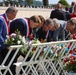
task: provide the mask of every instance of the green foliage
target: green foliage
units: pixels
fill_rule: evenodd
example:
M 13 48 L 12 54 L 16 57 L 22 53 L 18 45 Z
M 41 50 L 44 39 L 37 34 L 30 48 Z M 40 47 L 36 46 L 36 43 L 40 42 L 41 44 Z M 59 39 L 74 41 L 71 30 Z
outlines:
M 9 37 L 8 35 L 6 41 L 5 39 L 5 44 L 10 45 L 24 45 L 25 44 L 25 40 L 23 39 L 24 37 L 20 35 L 20 32 L 18 31 L 14 32 L 16 33 L 12 33 Z
M 2 6 L 2 3 L 0 1 L 0 6 Z
M 76 62 L 75 60 L 74 64 L 70 64 L 68 63 L 65 67 L 64 65 L 64 70 L 66 70 L 68 72 L 76 72 L 75 69 L 76 71 Z
M 62 5 L 69 6 L 68 2 L 65 0 L 61 0 L 57 3 L 61 3 Z
M 31 6 L 29 5 L 33 3 L 33 0 L 26 0 L 29 6 Z

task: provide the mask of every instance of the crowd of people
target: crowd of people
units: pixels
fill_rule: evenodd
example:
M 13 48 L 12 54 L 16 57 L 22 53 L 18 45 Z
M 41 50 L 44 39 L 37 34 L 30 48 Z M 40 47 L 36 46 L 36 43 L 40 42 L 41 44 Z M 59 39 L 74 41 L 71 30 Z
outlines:
M 7 35 L 11 35 L 10 34 L 15 32 L 18 28 L 18 31 L 20 31 L 20 34 L 23 36 L 25 36 L 25 40 L 27 38 L 31 40 L 36 39 L 37 39 L 42 43 L 44 43 L 46 39 L 46 42 L 48 42 L 62 40 L 68 40 L 70 34 L 76 34 L 76 5 L 74 1 L 72 4 L 72 6 L 69 10 L 71 11 L 67 11 L 69 9 L 67 8 L 66 7 L 66 12 L 65 13 L 62 9 L 62 5 L 59 3 L 57 4 L 56 9 L 52 11 L 49 18 L 47 19 L 46 19 L 41 15 L 36 15 L 30 16 L 30 18 L 25 17 L 23 18 L 16 18 L 15 20 L 16 15 L 18 12 L 18 11 L 15 7 L 11 6 L 7 9 L 5 13 L 0 15 L 0 64 L 1 64 L 5 57 L 8 52 L 8 48 L 4 43 L 7 38 Z M 12 57 L 12 56 L 15 52 L 15 50 L 13 51 L 12 52 L 5 65 L 8 65 L 9 62 Z M 15 75 L 15 66 L 12 64 L 10 68 L 11 72 L 12 70 L 13 75 Z M 17 60 L 17 57 L 13 62 L 14 64 Z M 10 75 L 10 74 L 8 71 L 6 75 Z M 9 21 L 12 20 L 11 22 Z M 4 72 L 3 70 L 2 72 Z

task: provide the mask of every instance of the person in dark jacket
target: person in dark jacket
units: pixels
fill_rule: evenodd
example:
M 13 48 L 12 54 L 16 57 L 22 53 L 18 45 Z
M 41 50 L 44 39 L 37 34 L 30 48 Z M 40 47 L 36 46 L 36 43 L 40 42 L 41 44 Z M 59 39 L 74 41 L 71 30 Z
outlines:
M 33 29 L 38 27 L 41 22 L 40 18 L 36 15 L 34 15 L 29 18 L 18 18 L 14 20 L 10 23 L 10 34 L 15 32 L 16 30 L 20 31 L 21 35 L 25 36 L 25 38 L 26 38 L 30 37 L 29 38 L 33 35 L 34 37 L 34 33 Z
M 50 17 L 51 19 L 56 18 L 59 20 L 66 20 L 66 16 L 64 11 L 62 10 L 62 6 L 59 2 L 56 6 L 56 9 L 51 12 Z
M 70 20 L 70 16 L 69 9 L 68 7 L 65 7 L 65 9 L 66 21 Z
M 45 22 L 45 24 L 40 28 L 39 29 L 36 33 L 37 38 L 42 42 L 44 42 L 45 38 L 46 40 L 49 33 L 49 30 L 52 29 L 53 25 L 54 27 L 53 20 L 51 19 L 46 19 Z

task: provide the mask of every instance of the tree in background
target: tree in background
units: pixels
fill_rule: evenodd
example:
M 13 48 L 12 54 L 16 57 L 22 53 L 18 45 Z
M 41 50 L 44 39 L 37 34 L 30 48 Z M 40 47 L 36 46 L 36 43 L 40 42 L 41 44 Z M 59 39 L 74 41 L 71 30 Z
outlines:
M 20 3 L 24 0 L 18 0 L 19 4 Z
M 47 7 L 48 5 L 48 0 L 43 0 L 43 6 Z
M 26 2 L 27 2 L 29 6 L 33 3 L 33 0 L 26 0 Z
M 69 6 L 68 2 L 65 0 L 61 0 L 57 3 L 60 3 L 65 6 Z

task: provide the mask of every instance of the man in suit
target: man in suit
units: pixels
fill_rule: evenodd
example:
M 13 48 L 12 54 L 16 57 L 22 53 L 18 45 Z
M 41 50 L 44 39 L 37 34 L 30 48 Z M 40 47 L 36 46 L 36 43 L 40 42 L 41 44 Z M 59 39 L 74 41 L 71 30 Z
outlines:
M 53 34 L 55 34 L 56 35 L 56 38 L 55 39 L 57 39 L 59 33 L 59 29 L 58 28 L 60 27 L 60 23 L 59 22 L 58 19 L 55 18 L 54 19 L 48 19 L 45 21 L 45 23 L 42 28 L 39 29 L 37 33 L 37 37 L 39 38 L 40 41 L 44 42 L 46 38 L 46 42 L 50 42 L 50 41 L 53 41 L 53 39 L 54 37 L 53 37 Z M 55 33 L 53 32 L 56 31 Z M 49 25 L 50 27 L 48 27 Z M 50 28 L 50 27 L 52 27 Z M 46 27 L 45 26 L 46 26 Z M 57 31 L 56 31 L 57 30 Z M 56 34 L 55 34 L 56 33 Z
M 62 6 L 59 2 L 56 6 L 56 9 L 51 12 L 50 17 L 51 19 L 56 18 L 59 20 L 66 20 L 66 16 L 64 11 L 62 10 Z
M 5 13 L 0 15 L 0 56 L 2 57 L 0 58 L 0 65 L 4 59 L 8 51 L 8 49 L 6 48 L 6 46 L 4 45 L 4 41 L 8 38 L 6 36 L 9 35 L 10 29 L 9 30 L 10 20 L 13 20 L 16 17 L 16 14 L 17 14 L 18 10 L 15 7 L 12 6 L 10 7 L 6 10 Z M 5 65 L 7 65 L 9 63 L 9 61 Z M 6 75 L 11 75 L 7 73 Z M 2 58 L 2 59 L 1 58 Z M 1 60 L 2 60 L 2 61 Z
M 33 16 L 29 17 L 31 18 L 20 18 L 13 20 L 10 24 L 10 34 L 13 33 L 18 29 L 19 32 L 20 30 L 21 35 L 25 36 L 25 38 L 33 39 L 34 37 L 34 33 L 33 29 L 38 27 L 41 22 L 40 18 L 36 15 Z
M 47 19 L 46 18 L 45 23 L 36 33 L 37 38 L 42 42 L 44 42 L 44 39 L 47 39 L 48 33 L 49 35 L 49 30 L 52 29 L 53 25 L 54 27 L 53 20 L 51 19 Z
M 57 24 L 58 22 L 60 25 L 60 27 L 59 28 L 55 30 L 52 28 L 53 29 L 49 32 L 48 39 L 50 39 L 50 41 L 58 41 L 59 39 L 64 40 L 68 39 L 69 34 L 74 33 L 75 35 L 76 31 L 76 18 L 71 18 L 71 19 L 66 22 L 67 21 L 57 20 L 59 21 L 55 23 Z M 55 27 L 54 26 L 54 28 L 55 28 Z M 50 36 L 50 37 L 49 38 L 49 36 Z
M 41 22 L 40 18 L 36 15 L 34 15 L 29 18 L 20 18 L 13 20 L 10 24 L 10 34 L 13 33 L 18 30 L 19 32 L 20 30 L 21 35 L 25 36 L 25 38 L 29 41 L 33 39 L 34 39 L 34 30 L 33 29 L 38 27 Z M 22 71 L 20 71 L 20 74 L 22 74 Z M 21 55 L 20 51 L 19 54 Z M 22 67 L 25 68 L 25 67 L 26 66 Z M 19 57 L 18 55 L 17 58 Z M 15 60 L 15 62 L 16 62 L 16 61 Z
M 53 26 L 52 30 L 49 31 L 49 35 L 48 36 L 49 42 L 52 41 L 58 41 L 59 40 L 59 36 L 61 40 L 65 40 L 65 31 L 66 23 L 67 22 L 56 19 L 53 19 L 54 23 L 54 28 Z M 56 28 L 56 25 L 58 25 L 58 28 Z

